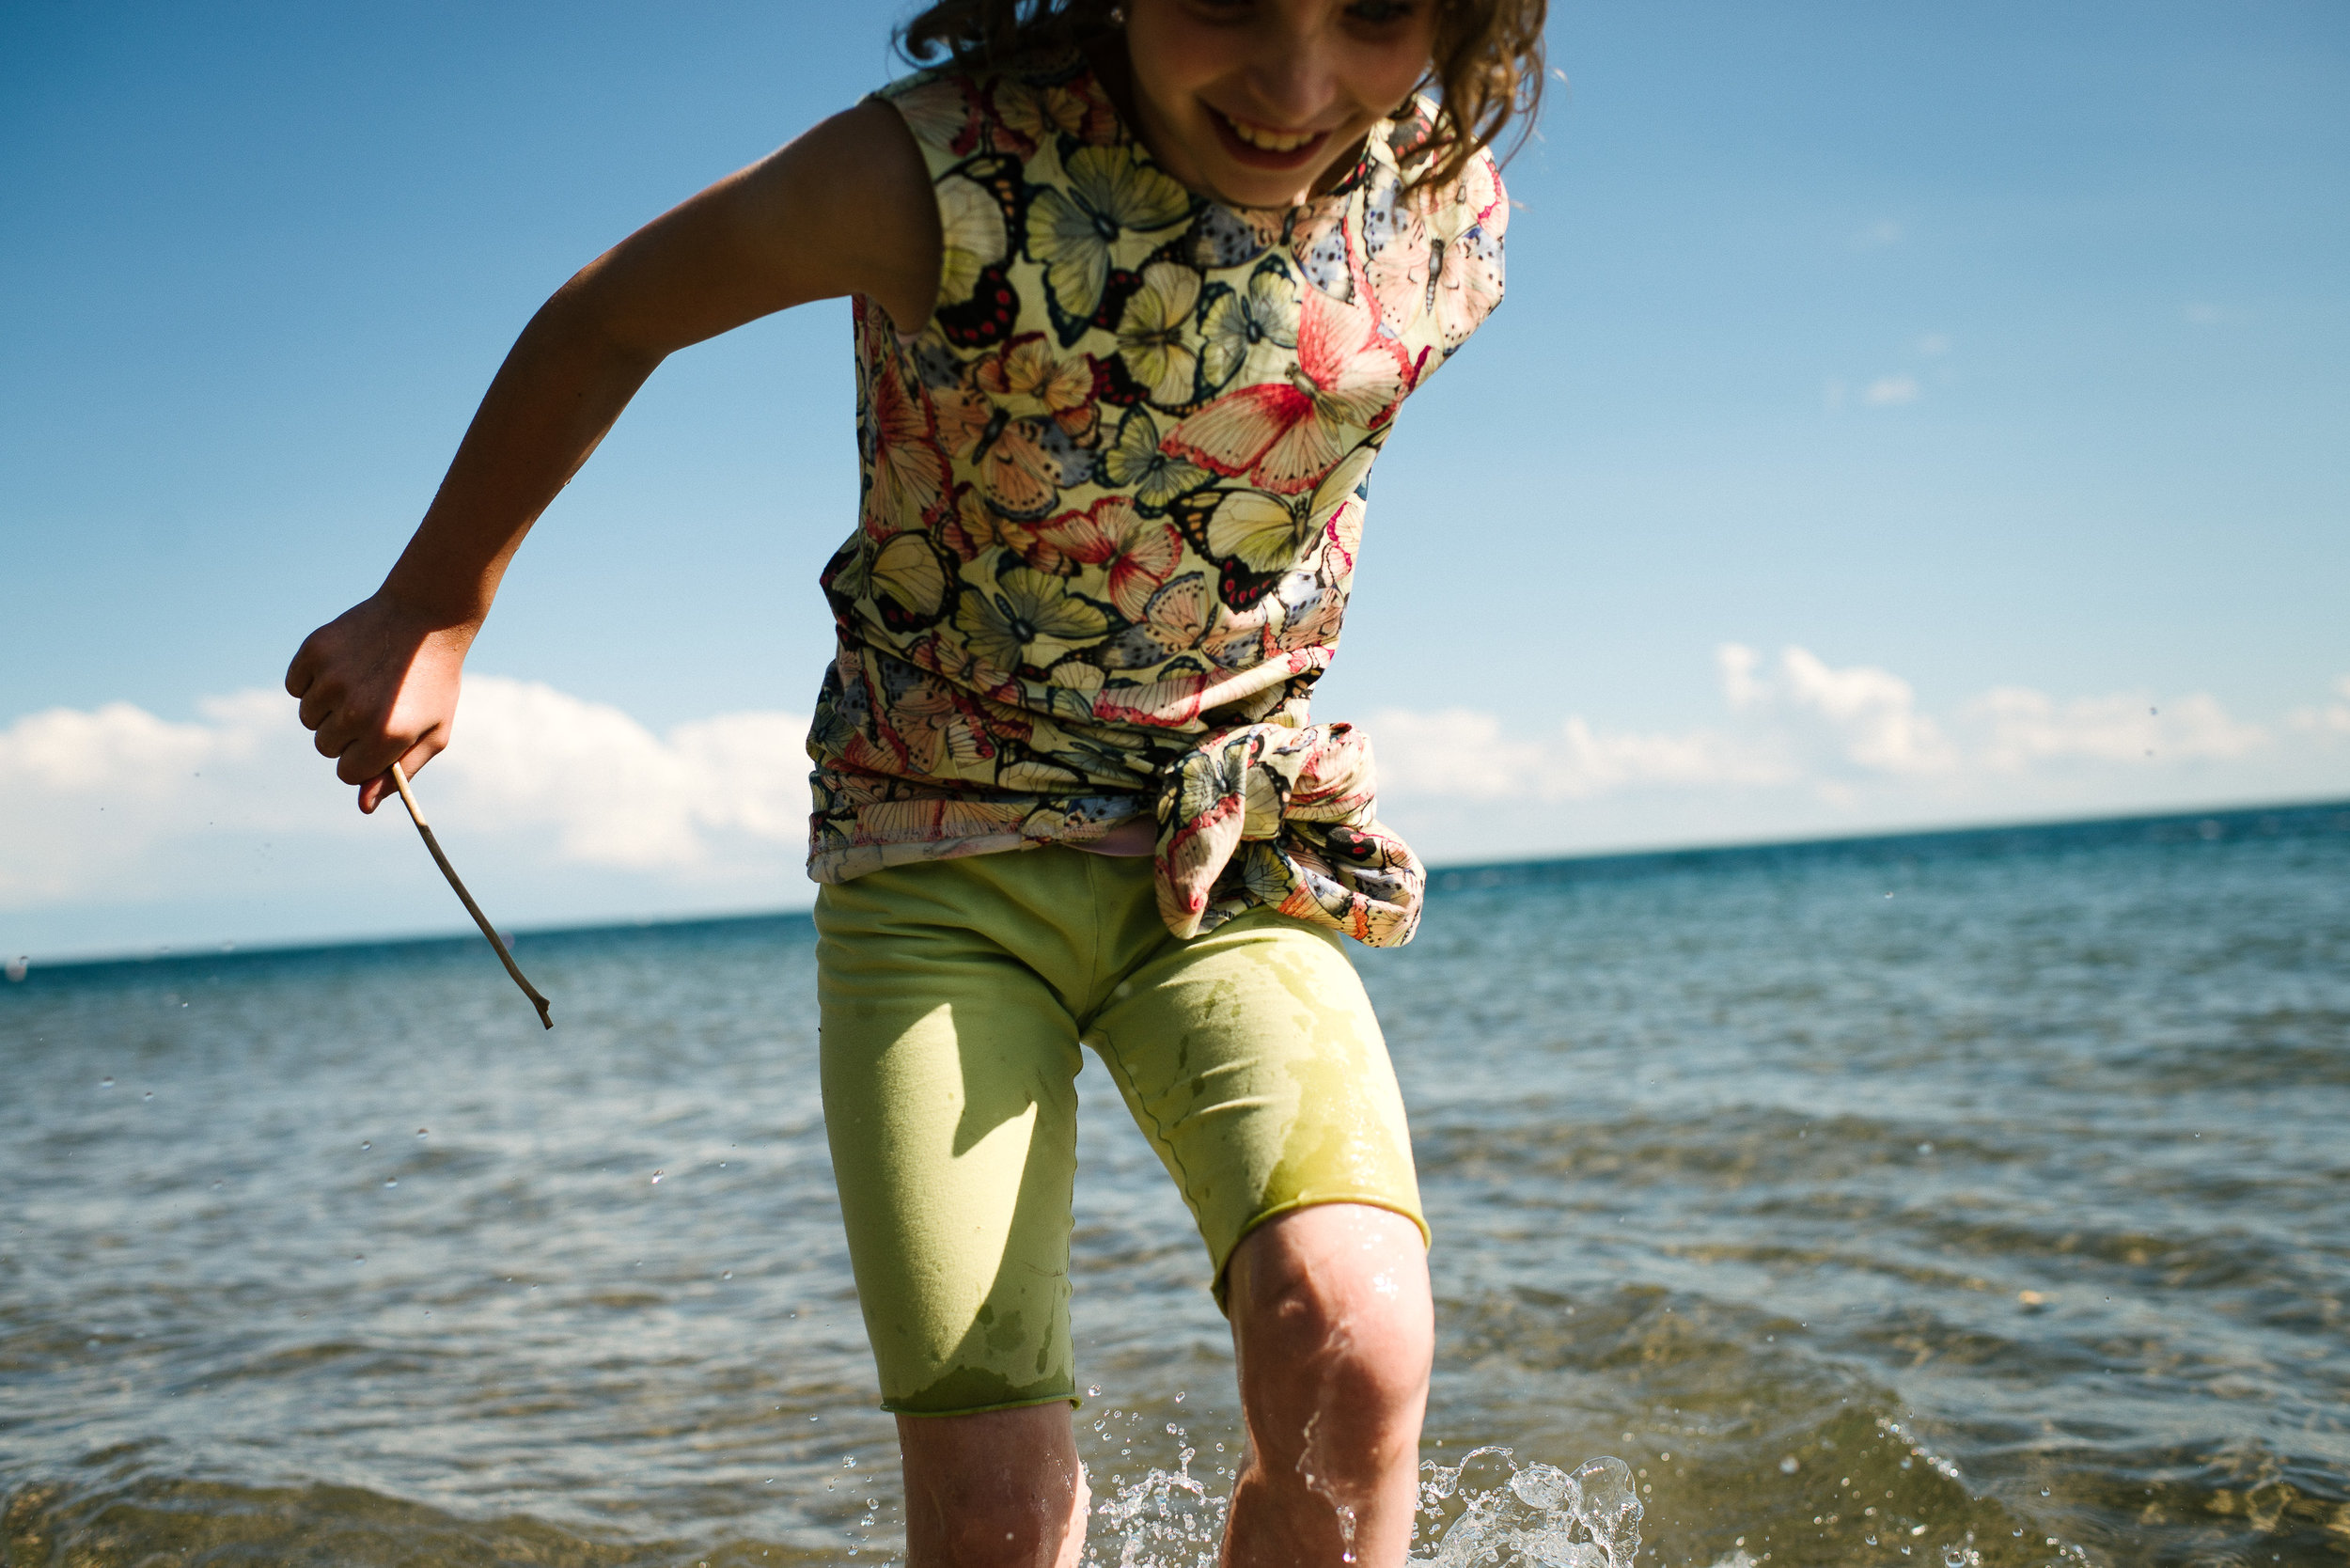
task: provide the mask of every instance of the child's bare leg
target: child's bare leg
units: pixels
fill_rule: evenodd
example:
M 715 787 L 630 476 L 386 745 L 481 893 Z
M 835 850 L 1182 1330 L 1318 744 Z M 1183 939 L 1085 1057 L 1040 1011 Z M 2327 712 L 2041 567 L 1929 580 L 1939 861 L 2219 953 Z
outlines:
M 1227 1296 L 1238 1357 L 1248 1451 L 1235 1489 L 1223 1558 L 1229 1568 L 1322 1568 L 1352 1560 L 1367 1568 L 1397 1568 L 1406 1557 L 1417 1502 L 1418 1447 L 1433 1356 L 1433 1311 L 1422 1235 L 1410 1219 L 1361 1204 L 1330 1204 L 1294 1211 L 1265 1223 L 1246 1239 L 1230 1260 Z
M 965 1416 L 898 1418 L 906 1501 L 909 1568 L 1076 1568 L 1090 1498 L 1074 1446 L 1069 1404 L 1057 1403 Z

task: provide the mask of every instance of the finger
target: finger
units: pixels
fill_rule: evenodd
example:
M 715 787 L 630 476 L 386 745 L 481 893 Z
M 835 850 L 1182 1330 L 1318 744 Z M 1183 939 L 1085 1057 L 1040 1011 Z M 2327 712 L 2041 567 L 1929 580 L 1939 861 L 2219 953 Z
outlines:
M 398 792 L 388 769 L 360 786 L 359 806 L 363 812 L 369 813 Z M 412 746 L 400 761 L 401 769 L 413 779 L 443 747 L 436 740 L 425 740 Z
M 337 760 L 364 737 L 366 727 L 361 716 L 346 709 L 337 708 L 323 713 L 314 734 L 313 746 L 321 755 Z
M 303 697 L 315 678 L 319 656 L 314 651 L 315 632 L 311 637 L 306 638 L 290 664 L 284 682 L 284 688 L 290 696 L 299 698 Z
M 355 786 L 363 784 L 386 772 L 390 764 L 400 756 L 399 744 L 378 734 L 356 739 L 337 756 L 337 775 L 344 783 Z
M 445 730 L 439 729 L 412 740 L 387 734 L 379 729 L 359 726 L 354 741 L 337 754 L 337 776 L 346 783 L 362 786 L 384 775 L 388 785 L 388 768 L 397 760 L 412 776 L 445 746 Z
M 317 731 L 335 710 L 338 699 L 343 695 L 338 682 L 313 679 L 301 695 L 298 710 L 300 721 L 307 729 Z

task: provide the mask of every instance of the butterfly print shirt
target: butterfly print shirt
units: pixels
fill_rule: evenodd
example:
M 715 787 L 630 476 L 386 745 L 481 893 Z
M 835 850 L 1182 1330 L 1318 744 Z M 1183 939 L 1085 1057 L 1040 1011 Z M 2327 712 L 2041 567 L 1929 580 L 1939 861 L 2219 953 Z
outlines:
M 854 301 L 860 524 L 821 577 L 838 632 L 808 743 L 814 762 L 810 875 L 833 883 L 906 861 L 1096 839 L 1118 823 L 1156 815 L 1161 909 L 1183 935 L 1266 904 L 1386 946 L 1408 939 L 1418 910 L 1419 863 L 1375 822 L 1368 745 L 1344 725 L 1315 725 L 1308 697 L 1335 652 L 1361 534 L 1370 468 L 1402 400 L 1464 342 L 1501 296 L 1506 197 L 1489 154 L 1443 185 L 1410 184 L 1432 137 L 1428 104 L 1374 130 L 1352 173 L 1329 193 L 1290 212 L 1239 211 L 1190 193 L 1153 161 L 1076 55 L 1001 71 L 925 71 L 883 90 L 913 131 L 933 180 L 945 246 L 932 317 L 908 331 L 869 298 Z

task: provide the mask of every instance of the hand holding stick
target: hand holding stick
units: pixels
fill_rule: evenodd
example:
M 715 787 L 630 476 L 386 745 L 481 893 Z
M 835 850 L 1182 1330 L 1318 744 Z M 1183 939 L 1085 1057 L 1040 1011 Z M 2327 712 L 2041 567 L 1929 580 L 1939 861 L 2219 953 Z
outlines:
M 401 800 L 436 863 L 497 954 L 509 976 L 533 1004 L 545 1028 L 552 1029 L 549 1000 L 537 991 L 523 974 L 500 936 L 472 897 L 440 846 L 415 796 L 402 768 L 395 761 L 389 771 Z

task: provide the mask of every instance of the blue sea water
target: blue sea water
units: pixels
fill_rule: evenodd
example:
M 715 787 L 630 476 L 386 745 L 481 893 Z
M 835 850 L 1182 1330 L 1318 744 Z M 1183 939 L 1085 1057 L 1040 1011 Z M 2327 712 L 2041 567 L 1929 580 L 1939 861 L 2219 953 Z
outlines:
M 1631 1467 L 1650 1563 L 2251 1564 L 2350 1560 L 2350 806 L 1451 870 L 1438 875 L 1419 941 L 1359 958 L 1403 1079 L 1433 1224 L 1441 1349 L 1424 1456 L 1448 1468 L 1482 1446 L 1455 1496 L 1504 1497 L 1509 1468 L 1618 1455 Z M 36 968 L 0 990 L 0 1563 L 768 1564 L 891 1560 L 900 1533 L 890 1424 L 878 1413 L 838 1225 L 815 1086 L 811 927 L 786 917 L 522 935 L 516 954 L 556 1007 L 546 1035 L 478 938 Z M 1229 1345 L 1183 1208 L 1095 1065 L 1084 1076 L 1075 1313 L 1099 1562 L 1198 1562 L 1239 1442 Z M 1496 1545 L 1493 1562 L 1562 1560 Z

